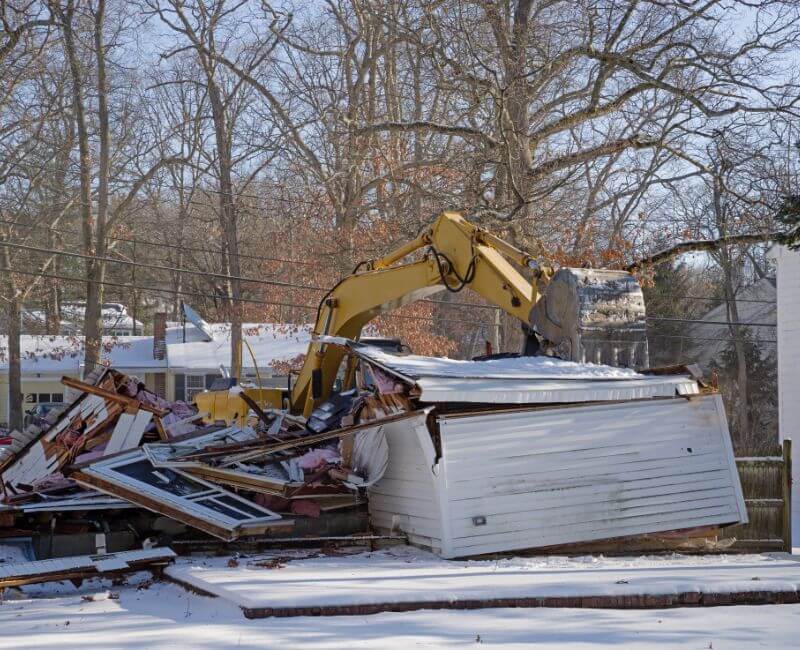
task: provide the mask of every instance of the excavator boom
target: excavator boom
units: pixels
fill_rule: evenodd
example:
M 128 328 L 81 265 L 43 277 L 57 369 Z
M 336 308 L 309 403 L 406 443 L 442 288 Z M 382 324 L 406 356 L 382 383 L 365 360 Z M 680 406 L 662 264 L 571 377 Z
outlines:
M 349 276 L 337 284 L 321 302 L 313 334 L 357 338 L 365 325 L 376 316 L 450 288 L 454 291 L 467 287 L 525 323 L 539 296 L 537 287 L 525 278 L 509 260 L 532 269 L 537 276 L 546 277 L 547 270 L 541 269 L 532 257 L 470 223 L 457 213 L 445 212 L 428 228 L 413 241 L 366 265 L 366 269 Z M 313 341 L 291 395 L 291 408 L 293 412 L 309 413 L 317 399 L 328 397 L 341 361 L 343 350 Z M 423 248 L 428 250 L 421 260 L 393 266 L 409 255 Z
M 537 351 L 540 341 L 552 353 L 573 360 L 611 363 L 615 365 L 648 365 L 642 290 L 634 277 L 625 271 L 570 269 L 560 269 L 556 273 L 531 256 L 453 212 L 445 212 L 414 240 L 367 264 L 365 270 L 352 274 L 337 284 L 321 302 L 314 329 L 314 334 L 357 338 L 366 324 L 376 316 L 446 289 L 457 291 L 467 287 L 522 322 L 529 337 L 525 352 Z M 327 398 L 344 354 L 340 347 L 313 341 L 291 396 L 291 410 L 309 415 L 317 400 Z M 423 259 L 407 263 L 400 262 L 419 249 L 427 249 Z M 526 269 L 532 280 L 523 276 L 522 269 Z
M 315 336 L 332 336 L 357 339 L 365 325 L 376 316 L 445 290 L 458 291 L 466 287 L 519 320 L 528 334 L 525 353 L 530 354 L 539 350 L 573 360 L 603 362 L 619 365 L 647 365 L 647 352 L 644 331 L 644 307 L 641 289 L 633 276 L 623 271 L 593 271 L 581 269 L 552 269 L 542 265 L 531 256 L 453 212 L 444 212 L 416 238 L 378 259 L 362 264 L 354 273 L 337 283 L 320 302 L 313 331 Z M 293 413 L 309 415 L 317 403 L 330 395 L 344 352 L 341 346 L 328 345 L 323 341 L 315 340 L 310 344 L 303 366 L 291 392 L 289 408 Z M 219 419 L 221 397 L 201 394 L 197 403 L 203 411 L 210 405 L 211 419 Z M 281 407 L 279 396 L 264 394 L 263 389 L 256 400 L 271 406 Z M 411 261 L 403 261 L 410 255 L 424 249 L 423 257 Z M 227 403 L 225 420 L 230 420 L 231 411 L 241 412 Z

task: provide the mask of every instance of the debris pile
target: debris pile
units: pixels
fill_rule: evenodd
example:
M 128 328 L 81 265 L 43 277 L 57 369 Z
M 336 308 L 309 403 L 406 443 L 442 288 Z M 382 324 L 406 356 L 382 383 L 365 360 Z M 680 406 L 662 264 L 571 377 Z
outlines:
M 662 533 L 711 537 L 719 527 L 748 521 L 720 396 L 684 367 L 643 372 L 545 357 L 497 356 L 467 362 L 397 354 L 345 339 L 320 336 L 319 343 L 340 348 L 345 371 L 341 389 L 316 404 L 308 418 L 259 405 L 238 385 L 226 390 L 249 416 L 226 424 L 181 402 L 169 403 L 148 390 L 136 379 L 106 368 L 90 383 L 63 378 L 77 397 L 43 429 L 35 427 L 13 435 L 13 444 L 0 455 L 1 496 L 0 535 L 44 534 L 51 536 L 77 531 L 133 537 L 122 550 L 149 538 L 163 544 L 308 537 L 310 521 L 323 527 L 343 509 L 362 515 L 363 526 L 347 531 L 401 537 L 448 558 L 532 548 L 559 547 L 605 540 L 645 540 Z
M 290 531 L 295 517 L 320 517 L 322 513 L 365 504 L 365 489 L 381 478 L 388 462 L 388 449 L 381 431 L 382 423 L 405 416 L 395 401 L 365 392 L 352 391 L 320 406 L 308 420 L 277 410 L 264 411 L 255 404 L 245 427 L 203 423 L 203 414 L 183 402 L 169 402 L 149 391 L 137 379 L 106 368 L 92 381 L 62 380 L 77 396 L 61 411 L 51 413 L 45 427 L 32 426 L 12 434 L 12 444 L 0 450 L 0 474 L 2 478 L 1 531 L 6 536 L 33 530 L 44 520 L 58 531 L 80 527 L 78 520 L 66 518 L 65 514 L 95 512 L 94 527 L 106 528 L 116 519 L 121 527 L 131 527 L 135 517 L 116 512 L 136 507 L 227 541 L 266 533 L 272 527 Z M 153 530 L 136 530 L 140 539 Z

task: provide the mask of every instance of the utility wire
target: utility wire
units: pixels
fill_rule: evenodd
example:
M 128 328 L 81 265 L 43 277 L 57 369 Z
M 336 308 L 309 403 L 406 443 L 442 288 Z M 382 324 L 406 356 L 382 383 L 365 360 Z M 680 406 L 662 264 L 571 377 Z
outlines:
M 104 280 L 98 284 L 119 288 L 131 289 L 148 293 L 193 296 L 209 299 L 229 299 L 222 296 L 215 296 L 206 293 L 138 286 L 127 283 L 117 283 Z M 231 300 L 235 302 L 241 302 L 254 304 L 303 309 L 316 312 L 318 306 L 275 301 L 241 298 Z M 84 278 L 78 278 L 54 274 L 25 271 L 13 271 L 23 275 L 74 282 L 84 284 L 88 281 Z M 436 316 L 417 316 L 392 313 L 390 317 L 407 320 L 420 320 L 431 321 L 436 320 Z M 484 322 L 461 319 L 448 319 L 449 322 L 486 326 Z
M 708 301 L 753 303 L 776 304 L 776 300 L 751 299 L 737 298 L 708 297 L 687 295 L 670 296 L 670 297 L 682 299 Z
M 223 251 L 219 250 L 158 242 L 134 238 L 107 236 L 108 240 L 179 250 L 211 254 L 216 255 L 221 255 Z M 776 304 L 776 301 L 772 300 L 686 295 L 674 295 L 670 298 L 716 302 L 726 302 Z M 294 260 L 283 258 L 237 253 L 231 257 L 264 261 L 273 261 L 285 263 L 320 267 L 319 261 Z M 12 221 L 0 219 L 1 224 L 30 229 L 35 229 L 73 235 L 83 236 L 79 231 L 33 224 L 23 224 Z M 453 306 L 477 308 L 495 310 L 497 306 L 464 302 L 429 299 L 424 299 L 424 302 Z M 269 231 L 273 234 L 282 234 L 276 231 Z M 324 268 L 335 268 L 334 266 L 328 265 Z M 70 253 L 65 252 L 61 254 L 69 255 Z M 183 272 L 192 272 L 188 270 Z
M 223 251 L 219 250 L 173 244 L 162 243 L 134 238 L 107 236 L 108 240 L 172 249 L 216 255 L 221 255 Z M 74 230 L 46 226 L 39 224 L 23 224 L 12 221 L 0 219 L 0 223 L 21 228 L 42 230 L 71 235 L 82 236 L 81 232 Z M 262 261 L 271 261 L 310 266 L 320 266 L 317 262 L 306 261 L 238 253 L 230 256 L 245 259 L 252 259 Z M 281 234 L 276 232 L 270 234 Z
M 705 325 L 731 325 L 751 327 L 777 327 L 777 324 L 744 322 L 724 321 L 713 321 L 697 319 L 670 318 L 666 317 L 651 317 L 649 316 L 645 318 L 649 321 L 668 322 L 689 323 Z
M 221 273 L 198 271 L 168 266 L 135 262 L 113 258 L 96 256 L 3 241 L 0 245 L 29 251 L 57 255 L 61 255 L 83 259 L 104 261 L 108 263 L 115 263 L 135 267 L 205 277 L 214 277 L 229 280 L 254 283 L 287 288 L 304 289 L 325 292 L 329 291 L 324 287 L 242 276 L 233 276 Z M 713 321 L 698 319 L 690 319 L 646 316 L 646 320 L 658 322 L 668 322 L 691 323 L 703 325 L 731 325 L 751 327 L 778 327 L 774 324 L 724 321 Z M 425 302 L 454 306 L 477 307 L 492 309 L 498 308 L 488 305 L 474 305 L 470 303 L 458 303 L 426 299 Z
M 233 276 L 221 273 L 198 271 L 161 265 L 150 264 L 93 255 L 58 250 L 15 243 L 0 240 L 0 246 L 10 247 L 35 252 L 72 257 L 96 261 L 101 261 L 126 265 L 141 268 L 207 277 L 214 277 L 229 280 L 234 280 L 288 288 L 306 289 L 320 291 L 327 291 L 326 288 L 274 280 L 268 280 L 243 276 Z
M 229 298 L 206 293 L 181 290 L 166 289 L 136 285 L 129 283 L 120 283 L 104 280 L 97 283 L 106 286 L 159 294 L 164 293 L 171 295 L 181 295 L 198 297 L 215 300 L 223 299 L 238 302 L 305 309 L 316 310 L 316 306 L 277 301 L 272 301 L 244 298 Z M 13 273 L 36 277 L 40 277 L 84 284 L 88 283 L 86 279 L 55 274 L 18 270 L 14 270 Z
M 682 339 L 705 341 L 715 341 L 719 342 L 724 341 L 729 341 L 738 340 L 734 337 L 702 337 L 683 335 L 678 335 L 647 333 L 648 338 L 659 338 Z M 757 343 L 762 343 L 777 344 L 777 340 L 767 339 L 757 339 Z

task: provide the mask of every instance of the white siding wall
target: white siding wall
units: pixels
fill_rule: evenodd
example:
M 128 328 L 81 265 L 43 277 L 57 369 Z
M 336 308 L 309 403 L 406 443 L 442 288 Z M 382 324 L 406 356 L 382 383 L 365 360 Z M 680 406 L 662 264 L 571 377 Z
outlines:
M 772 254 L 777 262 L 777 297 L 778 381 L 779 403 L 779 431 L 781 440 L 793 439 L 793 466 L 796 477 L 800 471 L 800 252 L 791 251 L 784 247 L 774 247 Z M 792 499 L 793 541 L 794 545 L 800 545 L 800 480 L 794 478 Z
M 681 398 L 444 418 L 440 422 L 447 517 L 443 555 L 454 557 L 744 521 L 746 515 L 723 408 L 720 396 L 712 396 L 687 400 Z
M 400 531 L 406 534 L 411 542 L 440 553 L 442 549 L 442 529 L 443 515 L 440 496 L 441 482 L 435 472 L 435 450 L 425 423 L 427 411 L 418 417 L 384 425 L 383 429 L 389 448 L 389 462 L 383 478 L 368 490 L 370 516 L 373 527 L 383 532 Z

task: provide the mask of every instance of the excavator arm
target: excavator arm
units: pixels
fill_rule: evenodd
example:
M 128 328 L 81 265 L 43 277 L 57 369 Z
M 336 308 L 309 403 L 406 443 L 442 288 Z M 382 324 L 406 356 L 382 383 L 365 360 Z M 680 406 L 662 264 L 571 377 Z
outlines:
M 467 286 L 492 303 L 524 322 L 528 322 L 532 308 L 540 297 L 539 288 L 526 279 L 512 263 L 532 269 L 536 278 L 543 282 L 550 276 L 550 270 L 540 267 L 535 259 L 486 231 L 472 224 L 456 213 L 446 212 L 414 240 L 379 259 L 366 263 L 366 268 L 343 279 L 321 301 L 313 334 L 357 338 L 366 324 L 376 316 L 449 288 L 455 291 Z M 326 398 L 329 394 L 341 362 L 343 351 L 339 346 L 329 346 L 322 342 L 312 342 L 291 395 L 292 412 L 309 414 L 317 400 Z M 427 249 L 423 259 L 393 266 L 419 249 Z
M 561 268 L 556 272 L 539 264 L 534 258 L 453 212 L 444 212 L 416 238 L 379 259 L 360 264 L 356 271 L 336 284 L 319 303 L 313 335 L 358 338 L 364 326 L 376 316 L 447 289 L 455 292 L 467 287 L 528 326 L 527 354 L 544 342 L 547 352 L 565 359 L 632 366 L 647 366 L 647 345 L 643 298 L 640 284 L 626 271 Z M 289 396 L 291 413 L 309 415 L 317 403 L 330 395 L 344 352 L 340 346 L 326 344 L 323 340 L 311 341 L 303 366 Z M 243 396 L 225 391 L 212 391 L 199 394 L 195 400 L 201 412 L 208 412 L 207 420 L 244 421 L 252 404 L 280 408 L 285 407 L 282 390 L 245 388 Z M 409 255 L 424 249 L 423 257 L 404 262 Z M 528 280 L 520 271 L 525 268 L 534 280 Z

